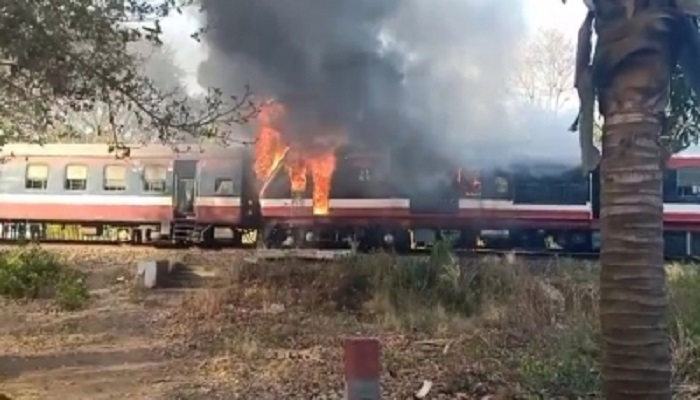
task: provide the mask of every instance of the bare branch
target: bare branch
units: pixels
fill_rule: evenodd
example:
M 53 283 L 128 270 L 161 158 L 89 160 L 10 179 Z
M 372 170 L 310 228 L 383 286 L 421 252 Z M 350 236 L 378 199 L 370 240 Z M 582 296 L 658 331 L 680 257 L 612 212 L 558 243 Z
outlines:
M 525 100 L 546 110 L 556 113 L 566 106 L 572 95 L 571 85 L 574 75 L 574 59 L 573 54 L 574 44 L 561 32 L 554 29 L 541 31 L 533 38 L 526 43 L 522 50 L 522 61 L 521 70 L 516 79 L 516 86 Z

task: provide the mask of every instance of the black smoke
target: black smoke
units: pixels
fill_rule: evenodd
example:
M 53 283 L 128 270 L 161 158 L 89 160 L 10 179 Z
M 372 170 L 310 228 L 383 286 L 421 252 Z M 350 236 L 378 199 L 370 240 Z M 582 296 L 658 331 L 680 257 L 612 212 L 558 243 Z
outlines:
M 234 93 L 247 83 L 262 98 L 273 97 L 283 102 L 289 110 L 283 129 L 295 141 L 307 144 L 328 133 L 342 133 L 349 142 L 372 148 L 389 148 L 406 156 L 405 167 L 424 168 L 435 160 L 461 162 L 467 159 L 495 162 L 516 158 L 524 151 L 545 154 L 551 150 L 551 140 L 538 141 L 535 127 L 525 127 L 511 119 L 510 75 L 515 67 L 517 42 L 525 35 L 521 0 L 201 0 L 207 31 L 204 37 L 210 55 L 198 71 L 201 86 L 218 87 Z M 567 136 L 564 125 L 558 135 Z

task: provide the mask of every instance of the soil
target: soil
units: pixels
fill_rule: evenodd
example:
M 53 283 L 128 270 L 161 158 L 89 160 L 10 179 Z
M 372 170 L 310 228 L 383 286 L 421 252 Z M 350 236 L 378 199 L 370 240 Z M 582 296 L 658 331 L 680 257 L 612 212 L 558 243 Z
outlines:
M 174 251 L 81 246 L 54 248 L 74 266 L 86 272 L 92 297 L 86 308 L 76 312 L 59 312 L 50 301 L 16 302 L 4 301 L 0 306 L 0 391 L 13 400 L 45 399 L 65 400 L 150 399 L 341 399 L 343 391 L 341 340 L 345 335 L 366 334 L 382 339 L 383 362 L 382 385 L 388 399 L 409 399 L 428 379 L 434 383 L 430 398 L 480 398 L 497 390 L 498 377 L 486 376 L 480 364 L 464 365 L 464 337 L 446 335 L 436 338 L 364 324 L 350 313 L 311 312 L 301 304 L 306 296 L 303 288 L 282 291 L 253 285 L 229 288 L 230 272 L 247 254 L 241 251 L 204 252 L 192 250 Z M 143 259 L 168 259 L 215 271 L 212 278 L 176 288 L 141 290 L 134 282 L 137 261 Z

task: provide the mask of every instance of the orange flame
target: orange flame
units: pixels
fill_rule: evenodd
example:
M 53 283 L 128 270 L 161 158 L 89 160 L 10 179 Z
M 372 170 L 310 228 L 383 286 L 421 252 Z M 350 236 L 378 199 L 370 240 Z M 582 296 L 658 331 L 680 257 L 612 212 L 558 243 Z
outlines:
M 324 151 L 320 152 L 313 151 L 312 155 L 302 149 L 293 148 L 286 142 L 283 134 L 275 126 L 276 120 L 286 111 L 282 104 L 270 102 L 263 107 L 258 118 L 259 126 L 255 148 L 255 156 L 254 169 L 256 176 L 263 184 L 260 190 L 261 197 L 279 169 L 285 167 L 290 180 L 292 194 L 300 194 L 306 191 L 308 173 L 311 173 L 313 185 L 313 215 L 327 215 L 329 211 L 329 200 L 332 178 L 336 164 L 335 149 L 337 145 L 332 143 L 332 135 L 325 139 L 319 137 L 319 143 L 314 143 L 313 148 L 321 147 Z M 287 156 L 291 150 L 293 155 Z
M 336 166 L 336 159 L 334 149 L 308 159 L 308 165 L 311 172 L 313 183 L 313 213 L 316 215 L 327 215 L 329 211 L 329 201 L 332 177 Z
M 260 126 L 258 130 L 255 148 L 256 156 L 254 168 L 257 178 L 262 181 L 266 181 L 270 179 L 284 158 L 289 147 L 283 142 L 281 133 L 273 127 L 273 121 L 285 110 L 282 106 L 276 103 L 269 103 L 262 108 L 259 117 Z
M 287 159 L 286 166 L 290 180 L 292 193 L 295 194 L 303 193 L 306 189 L 307 181 L 307 169 L 306 162 L 299 153 L 294 156 Z

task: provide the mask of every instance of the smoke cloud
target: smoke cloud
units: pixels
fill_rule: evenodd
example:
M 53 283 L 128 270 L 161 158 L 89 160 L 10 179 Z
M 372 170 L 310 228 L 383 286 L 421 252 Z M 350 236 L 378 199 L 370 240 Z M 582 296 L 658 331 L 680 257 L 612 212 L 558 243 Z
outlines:
M 391 148 L 404 156 L 406 165 L 424 169 L 433 159 L 461 163 L 501 164 L 532 156 L 577 163 L 577 138 L 565 131 L 572 118 L 545 117 L 513 102 L 509 84 L 512 73 L 517 66 L 516 49 L 526 30 L 520 0 L 202 0 L 202 10 L 209 30 L 204 38 L 209 50 L 209 58 L 199 66 L 198 80 L 202 86 L 214 86 L 235 93 L 248 83 L 257 95 L 282 101 L 289 111 L 281 129 L 294 141 L 309 146 L 328 134 L 344 136 L 350 142 L 370 148 Z

